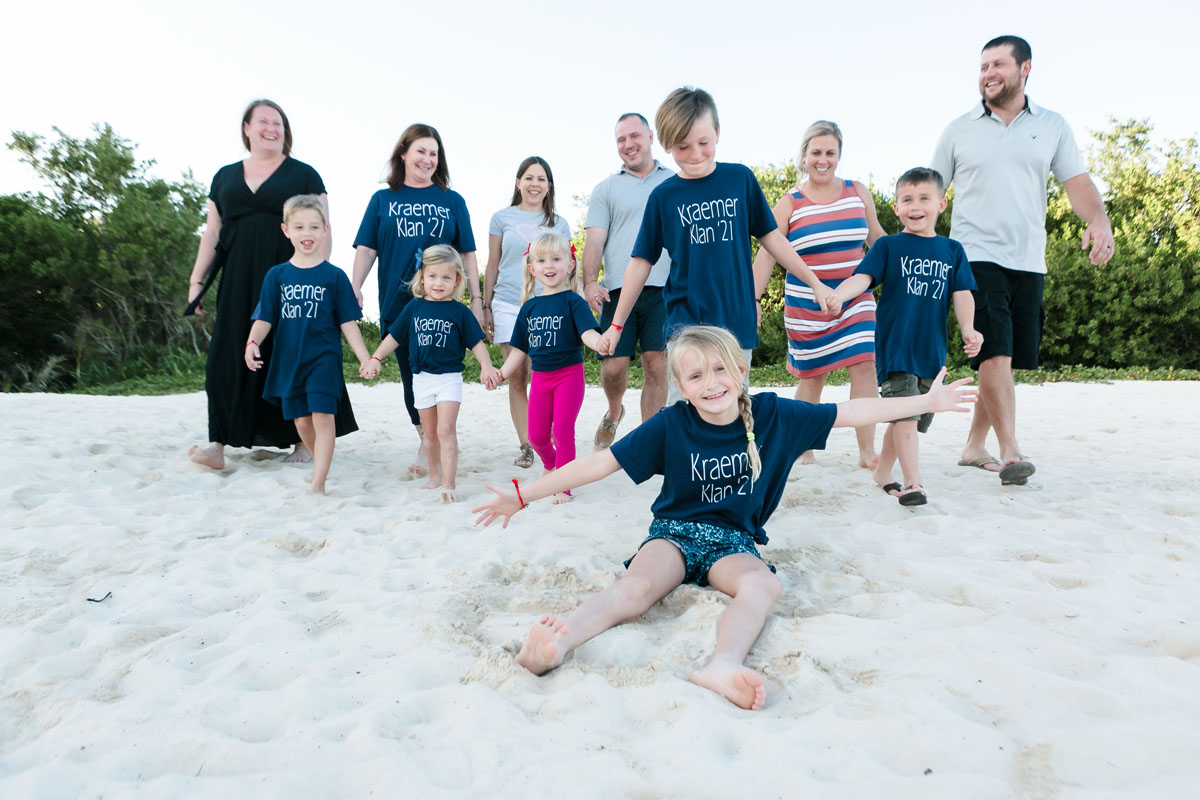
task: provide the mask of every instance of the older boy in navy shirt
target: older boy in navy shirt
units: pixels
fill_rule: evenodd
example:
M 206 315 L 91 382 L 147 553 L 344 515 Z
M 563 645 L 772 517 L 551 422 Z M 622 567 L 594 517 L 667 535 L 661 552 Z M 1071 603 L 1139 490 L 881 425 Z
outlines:
M 897 181 L 894 209 L 903 224 L 904 232 L 878 239 L 852 275 L 838 288 L 845 296 L 853 297 L 880 283 L 883 287 L 877 314 L 876 358 L 877 372 L 882 397 L 902 397 L 928 393 L 933 378 L 944 367 L 947 349 L 947 317 L 952 297 L 966 352 L 970 357 L 978 353 L 984 337 L 973 328 L 975 282 L 963 246 L 934 232 L 937 219 L 946 206 L 942 177 L 935 170 L 914 167 Z M 932 413 L 890 422 L 884 437 L 879 461 L 873 477 L 883 490 L 906 506 L 923 505 L 927 500 L 918 466 L 918 432 L 926 432 L 932 420 Z M 904 485 L 892 481 L 892 466 L 899 459 Z

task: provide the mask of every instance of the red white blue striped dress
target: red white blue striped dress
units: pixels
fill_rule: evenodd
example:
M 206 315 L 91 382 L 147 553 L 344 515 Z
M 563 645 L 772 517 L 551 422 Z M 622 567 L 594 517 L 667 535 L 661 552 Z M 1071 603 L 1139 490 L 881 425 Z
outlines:
M 799 378 L 813 377 L 855 364 L 875 361 L 875 298 L 870 291 L 844 302 L 842 315 L 835 319 L 814 304 L 812 289 L 788 273 L 786 278 L 784 319 L 788 342 L 787 370 Z M 822 282 L 834 289 L 852 274 L 864 255 L 863 245 L 869 232 L 865 206 L 852 181 L 845 181 L 841 195 L 833 203 L 819 204 L 805 197 L 797 187 L 789 192 L 793 205 L 786 236 L 796 251 Z

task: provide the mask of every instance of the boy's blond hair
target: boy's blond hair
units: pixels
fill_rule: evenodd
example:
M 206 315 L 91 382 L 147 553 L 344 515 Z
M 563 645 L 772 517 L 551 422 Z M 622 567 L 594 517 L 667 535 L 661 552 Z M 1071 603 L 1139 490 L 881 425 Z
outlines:
M 451 264 L 455 268 L 456 276 L 456 286 L 451 296 L 456 300 L 461 300 L 466 284 L 466 275 L 460 254 L 452 247 L 448 245 L 436 245 L 425 249 L 422 253 L 421 265 L 416 272 L 410 282 L 410 292 L 415 297 L 426 297 L 423 281 L 425 267 L 430 265 Z
M 668 152 L 687 137 L 697 119 L 705 115 L 709 116 L 715 130 L 719 132 L 720 126 L 715 102 L 710 94 L 702 89 L 691 87 L 682 87 L 673 91 L 663 102 L 658 109 L 655 118 L 655 125 L 659 143 Z
M 329 225 L 324 205 L 318 195 L 309 194 L 307 195 L 297 195 L 290 198 L 285 202 L 283 209 L 283 221 L 285 225 L 296 211 L 308 209 L 317 211 L 326 227 Z
M 682 379 L 680 373 L 681 352 L 688 350 L 697 353 L 703 361 L 706 371 L 711 369 L 713 362 L 718 360 L 724 364 L 727 370 L 749 370 L 749 365 L 737 340 L 728 330 L 717 326 L 694 325 L 682 328 L 671 339 L 668 345 L 668 367 L 672 377 L 682 393 Z M 752 473 L 752 479 L 757 480 L 762 468 L 761 461 L 754 439 L 754 424 L 751 400 L 744 383 L 739 381 L 738 409 L 747 433 L 747 455 Z
M 818 120 L 810 125 L 804 134 L 796 160 L 797 171 L 803 176 L 806 172 L 804 164 L 806 152 L 812 140 L 820 136 L 829 135 L 836 139 L 838 147 L 839 160 L 843 145 L 843 137 L 839 126 L 834 122 L 826 120 Z
M 564 237 L 557 233 L 549 232 L 540 235 L 531 243 L 525 257 L 525 273 L 521 299 L 522 303 L 534 296 L 536 281 L 531 270 L 532 263 L 537 258 L 544 255 L 558 255 L 566 257 L 571 263 L 570 271 L 566 281 L 566 288 L 574 293 L 579 294 L 577 263 L 571 245 Z

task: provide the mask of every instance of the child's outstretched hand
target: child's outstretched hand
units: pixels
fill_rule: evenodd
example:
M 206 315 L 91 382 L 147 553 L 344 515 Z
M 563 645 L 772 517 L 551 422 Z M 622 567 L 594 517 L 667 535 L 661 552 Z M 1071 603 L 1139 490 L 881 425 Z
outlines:
M 963 378 L 948 384 L 944 383 L 947 368 L 943 367 L 935 378 L 927 395 L 931 400 L 931 412 L 946 412 L 950 411 L 965 412 L 970 411 L 970 405 L 978 401 L 978 388 L 966 385 L 973 381 L 972 377 Z
M 363 378 L 369 380 L 376 378 L 379 374 L 381 370 L 381 361 L 377 358 L 372 356 L 360 365 L 359 375 Z
M 261 355 L 259 347 L 254 341 L 249 341 L 246 346 L 244 352 L 244 359 L 247 366 L 251 371 L 257 371 L 262 365 Z
M 979 354 L 984 338 L 982 334 L 973 329 L 966 329 L 961 331 L 964 344 L 964 349 L 967 356 L 974 357 Z
M 495 493 L 495 497 L 482 505 L 472 509 L 472 513 L 481 512 L 479 517 L 475 520 L 475 524 L 482 524 L 488 526 L 499 517 L 503 517 L 502 528 L 506 528 L 511 517 L 523 507 L 515 493 L 500 489 L 484 481 L 485 487 Z

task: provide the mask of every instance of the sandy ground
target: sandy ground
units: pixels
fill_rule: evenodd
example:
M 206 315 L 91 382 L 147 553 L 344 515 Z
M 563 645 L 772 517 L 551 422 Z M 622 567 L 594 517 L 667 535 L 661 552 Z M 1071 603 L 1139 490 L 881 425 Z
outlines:
M 586 643 L 559 670 L 537 679 L 516 665 L 513 653 L 539 613 L 570 611 L 589 593 L 613 582 L 647 529 L 656 482 L 635 486 L 621 474 L 579 491 L 572 506 L 537 505 L 517 516 L 508 530 L 475 528 L 470 508 L 485 497 L 481 481 L 507 482 L 516 445 L 503 396 L 468 386 L 460 422 L 462 502 L 444 507 L 403 475 L 416 445 L 396 385 L 350 388 L 362 431 L 339 440 L 326 499 L 305 496 L 309 470 L 267 453 L 232 451 L 227 470 L 213 474 L 187 462 L 184 449 L 203 435 L 203 394 L 158 398 L 0 394 L 5 423 L 0 531 L 0 798 L 230 797 L 598 797 L 1176 798 L 1200 794 L 1200 393 L 1195 383 L 1018 386 L 1022 445 L 1039 468 L 1027 487 L 1002 487 L 994 476 L 955 466 L 967 416 L 941 415 L 921 444 L 929 506 L 901 509 L 855 467 L 853 431 L 835 431 L 818 467 L 795 467 L 764 553 L 779 568 L 785 591 L 747 662 L 768 680 L 767 707 L 750 713 L 684 680 L 710 651 L 724 600 L 716 591 L 683 586 L 641 618 Z M 576 432 L 584 453 L 604 407 L 599 389 L 591 388 Z

